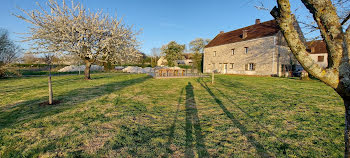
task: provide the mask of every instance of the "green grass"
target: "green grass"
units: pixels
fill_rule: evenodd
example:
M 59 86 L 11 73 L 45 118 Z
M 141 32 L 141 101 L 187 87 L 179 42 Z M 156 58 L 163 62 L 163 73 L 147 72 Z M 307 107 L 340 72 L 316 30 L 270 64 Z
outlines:
M 40 103 L 47 101 L 47 77 L 9 79 L 0 81 L 0 157 L 180 157 L 322 157 L 342 157 L 343 151 L 344 109 L 340 97 L 330 88 L 318 81 L 303 81 L 285 78 L 229 76 L 217 75 L 215 85 L 210 84 L 210 78 L 198 79 L 194 78 L 180 79 L 154 79 L 144 75 L 108 74 L 92 74 L 93 80 L 85 81 L 82 76 L 53 76 L 53 83 L 54 99 L 60 100 L 62 104 L 51 106 L 39 106 Z

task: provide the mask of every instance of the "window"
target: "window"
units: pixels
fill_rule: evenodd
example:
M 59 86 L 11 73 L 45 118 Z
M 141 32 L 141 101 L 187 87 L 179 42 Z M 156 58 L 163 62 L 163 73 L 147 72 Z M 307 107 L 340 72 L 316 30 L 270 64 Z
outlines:
M 248 47 L 245 47 L 245 54 L 248 54 Z
M 318 56 L 318 62 L 324 62 L 324 56 Z
M 234 65 L 234 63 L 230 63 L 230 69 L 233 69 Z
M 255 64 L 253 63 L 249 63 L 249 70 L 252 70 L 250 71 L 255 70 Z
M 245 70 L 254 71 L 256 67 L 256 64 L 254 63 L 250 63 L 245 65 Z
M 231 55 L 233 56 L 235 52 L 235 49 L 231 49 Z
M 214 51 L 213 55 L 215 58 L 216 54 L 216 51 Z

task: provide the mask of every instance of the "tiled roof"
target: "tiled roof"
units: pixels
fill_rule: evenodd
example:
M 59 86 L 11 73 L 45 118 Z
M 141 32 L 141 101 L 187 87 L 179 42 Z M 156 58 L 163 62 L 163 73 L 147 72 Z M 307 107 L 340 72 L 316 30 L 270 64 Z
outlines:
M 309 48 L 307 51 L 311 54 L 316 54 L 325 53 L 329 52 L 327 51 L 325 42 L 321 40 L 315 40 L 317 41 L 313 41 L 307 42 L 307 44 Z M 311 49 L 313 46 L 314 50 L 312 53 Z
M 206 48 L 220 45 L 232 43 L 259 38 L 273 35 L 277 33 L 280 30 L 278 25 L 276 21 L 275 20 L 271 20 L 262 23 L 256 24 L 239 29 L 225 33 L 221 33 L 216 36 L 209 44 L 204 47 Z M 243 31 L 244 30 L 248 31 L 247 32 L 247 37 L 243 39 L 242 37 Z

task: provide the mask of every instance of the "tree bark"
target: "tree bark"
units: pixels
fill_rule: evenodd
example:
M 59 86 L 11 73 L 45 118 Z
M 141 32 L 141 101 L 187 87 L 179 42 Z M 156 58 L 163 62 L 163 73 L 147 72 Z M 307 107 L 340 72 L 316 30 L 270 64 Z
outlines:
M 85 61 L 85 66 L 86 66 L 84 71 L 85 79 L 86 80 L 90 80 L 91 79 L 90 74 L 91 63 L 92 64 L 90 61 L 86 60 Z
M 342 97 L 345 107 L 345 134 L 344 132 L 345 150 L 344 157 L 350 158 L 350 84 L 350 68 L 349 57 L 350 25 L 344 35 L 342 26 L 340 24 L 339 19 L 336 13 L 336 8 L 332 4 L 330 0 L 301 0 L 313 16 L 319 27 L 322 36 L 326 44 L 329 55 L 329 64 L 327 69 L 321 67 L 311 58 L 306 50 L 306 46 L 298 37 L 298 33 L 293 26 L 294 19 L 291 13 L 289 0 L 277 0 L 278 4 L 278 8 L 276 7 L 271 11 L 271 15 L 276 19 L 280 27 L 288 45 L 299 62 L 305 70 L 331 87 Z
M 337 69 L 325 69 L 319 66 L 310 56 L 306 49 L 306 47 L 303 42 L 300 38 L 298 33 L 293 24 L 296 20 L 291 13 L 289 0 L 277 0 L 278 4 L 278 8 L 276 7 L 271 11 L 271 15 L 276 19 L 281 29 L 285 39 L 290 49 L 304 69 L 312 75 L 316 77 L 331 87 L 335 89 L 338 87 L 339 81 L 339 73 Z
M 350 97 L 346 97 L 348 98 L 343 98 L 345 107 L 345 131 L 344 135 L 345 145 L 345 152 L 344 157 L 346 158 L 350 158 L 350 139 L 349 141 L 350 137 Z
M 338 16 L 336 12 L 336 9 L 332 4 L 331 0 L 302 0 L 302 1 L 306 7 L 313 15 L 314 19 L 316 22 L 319 28 L 321 35 L 323 38 L 326 44 L 328 52 L 329 59 L 328 62 L 328 67 L 333 68 L 337 68 L 341 64 L 341 60 L 342 54 L 337 52 L 341 52 L 343 51 L 342 44 L 344 35 L 343 33 L 341 24 Z

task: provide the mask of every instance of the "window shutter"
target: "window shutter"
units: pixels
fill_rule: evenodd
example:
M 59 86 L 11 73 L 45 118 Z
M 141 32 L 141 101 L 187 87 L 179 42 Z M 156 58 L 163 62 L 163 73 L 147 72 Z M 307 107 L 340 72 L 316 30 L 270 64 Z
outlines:
M 323 62 L 324 60 L 324 56 L 318 56 L 318 62 Z

